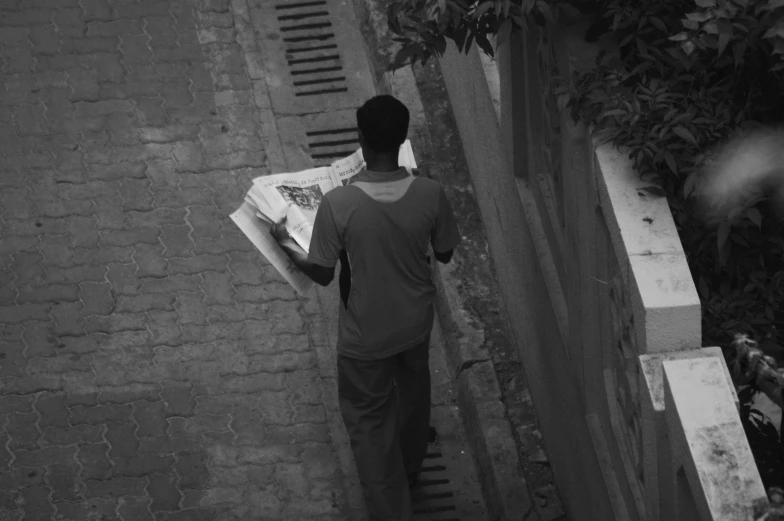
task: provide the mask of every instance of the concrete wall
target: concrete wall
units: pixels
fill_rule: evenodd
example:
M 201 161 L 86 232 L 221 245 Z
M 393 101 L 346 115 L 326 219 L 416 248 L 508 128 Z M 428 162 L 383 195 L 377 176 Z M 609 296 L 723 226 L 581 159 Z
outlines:
M 576 379 L 553 307 L 549 303 L 548 290 L 536 246 L 544 238 L 533 236 L 518 188 L 519 179 L 513 173 L 513 152 L 509 138 L 512 121 L 503 118 L 499 121 L 485 77 L 484 67 L 476 51 L 464 57 L 451 48 L 441 61 L 441 67 L 458 124 L 477 199 L 480 206 L 499 284 L 504 290 L 503 297 L 526 373 L 545 439 L 547 450 L 562 496 L 569 498 L 571 518 L 577 520 L 609 519 L 610 507 L 584 413 L 583 392 L 573 383 Z M 505 96 L 499 111 L 502 115 L 511 113 L 510 98 Z M 508 91 L 510 76 L 501 76 L 501 92 Z M 499 59 L 509 60 L 509 49 L 504 49 Z M 532 232 L 542 234 L 539 228 Z
M 629 159 L 609 145 L 596 148 L 585 130 L 558 109 L 553 86 L 555 76 L 568 76 L 572 61 L 591 60 L 590 51 L 574 30 L 542 31 L 532 27 L 525 36 L 517 35 L 491 60 L 474 50 L 463 56 L 452 46 L 440 62 L 460 133 L 501 289 L 562 498 L 571 520 L 662 519 L 661 505 L 672 503 L 678 488 L 670 485 L 685 467 L 712 468 L 705 454 L 694 454 L 669 442 L 668 433 L 697 437 L 677 415 L 666 416 L 663 362 L 675 359 L 712 360 L 721 371 L 716 402 L 701 405 L 715 411 L 734 407 L 734 391 L 718 349 L 700 349 L 700 305 L 666 200 L 640 190 L 645 184 L 631 169 Z M 697 471 L 690 473 L 694 497 L 704 499 L 703 506 L 732 492 L 740 505 L 751 505 L 762 489 L 758 479 L 708 500 Z M 720 435 L 718 444 L 739 461 L 743 480 L 757 471 L 748 467 L 750 453 L 744 438 L 730 445 Z M 694 364 L 676 374 L 683 379 L 686 370 L 705 369 Z M 705 418 L 705 425 L 723 418 Z M 736 413 L 732 429 L 740 425 Z M 706 507 L 693 512 L 714 512 Z

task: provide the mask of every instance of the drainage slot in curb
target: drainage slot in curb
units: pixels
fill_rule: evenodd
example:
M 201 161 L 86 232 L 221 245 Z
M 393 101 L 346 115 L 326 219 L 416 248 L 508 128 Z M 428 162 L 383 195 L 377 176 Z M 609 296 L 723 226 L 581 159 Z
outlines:
M 422 472 L 429 472 L 442 471 L 446 470 L 446 467 L 442 465 L 433 465 L 435 466 L 424 467 L 422 468 Z
M 305 7 L 322 6 L 327 4 L 326 0 L 313 0 L 315 1 L 297 3 L 287 4 L 282 4 L 274 6 L 276 10 L 281 10 L 301 8 Z
M 333 129 L 314 131 L 306 132 L 306 136 L 330 135 L 348 133 L 357 132 L 359 128 L 349 128 L 347 129 Z
M 299 37 L 295 37 L 283 38 L 282 41 L 288 43 L 295 43 L 309 41 L 321 41 L 330 39 L 334 39 L 335 36 L 334 33 L 327 33 L 319 35 L 311 35 Z
M 311 69 L 303 69 L 294 71 L 290 71 L 292 75 L 296 75 L 313 74 L 323 72 L 333 72 L 343 70 L 342 66 L 335 66 L 333 67 L 327 67 Z
M 312 154 L 311 157 L 315 159 L 325 159 L 340 158 L 344 158 L 352 154 L 355 150 L 351 150 L 345 151 L 330 153 L 318 154 Z
M 289 60 L 287 59 L 288 65 L 292 65 L 304 63 L 308 63 L 321 62 L 339 59 L 341 57 L 337 54 L 332 55 L 322 56 L 320 57 L 308 58 Z
M 464 449 L 465 439 L 458 424 L 460 420 L 455 407 L 438 407 L 433 409 L 431 417 L 432 423 L 426 461 L 419 476 L 418 485 L 412 492 L 412 501 L 414 514 L 413 521 L 472 521 L 485 519 L 478 487 L 465 466 L 466 455 Z
M 280 31 L 284 32 L 305 30 L 312 29 L 318 29 L 332 27 L 331 22 L 323 22 L 319 23 L 315 23 L 297 25 L 282 27 L 280 27 Z
M 439 485 L 448 484 L 451 482 L 447 479 L 420 479 L 418 483 L 422 486 L 426 486 Z
M 294 96 L 310 96 L 324 94 L 344 92 L 348 92 L 348 88 L 343 87 L 341 88 L 325 89 L 313 91 L 300 92 L 296 92 Z
M 290 54 L 308 52 L 316 51 L 320 50 L 337 49 L 337 44 L 329 44 L 325 45 L 322 45 L 304 48 L 297 48 L 287 49 L 285 53 Z
M 310 148 L 327 147 L 331 146 L 344 145 L 348 145 L 354 143 L 356 143 L 360 140 L 358 139 L 341 140 L 335 141 L 328 141 L 313 143 L 309 145 Z M 423 467 L 423 471 L 427 470 Z
M 287 11 L 276 16 L 280 32 L 287 33 L 306 31 L 300 36 L 285 37 L 281 40 L 295 48 L 284 49 L 287 67 L 293 83 L 291 93 L 296 98 L 305 98 L 333 94 L 348 93 L 347 77 L 334 75 L 325 78 L 319 73 L 326 73 L 343 71 L 337 42 L 323 42 L 327 40 L 336 40 L 335 33 L 321 30 L 333 27 L 331 12 L 325 0 L 310 2 L 302 2 L 295 4 L 280 4 L 275 6 L 279 13 L 281 9 L 310 8 L 303 12 Z M 311 46 L 291 44 L 310 41 L 323 43 L 315 43 Z M 334 49 L 334 52 L 322 53 L 318 52 L 327 49 Z M 312 76 L 298 81 L 293 81 L 302 76 Z M 324 6 L 320 9 L 312 9 L 316 5 Z M 300 69 L 293 69 L 298 66 L 308 68 Z M 294 24 L 282 26 L 286 22 Z M 301 54 L 313 52 L 313 55 Z
M 293 82 L 293 86 L 304 86 L 320 84 L 337 82 L 341 81 L 345 81 L 346 77 L 337 77 L 333 78 L 329 78 L 313 80 L 297 81 Z
M 316 12 L 284 15 L 277 17 L 279 21 L 294 20 L 298 20 L 316 17 L 328 16 L 330 14 L 326 11 L 318 11 Z

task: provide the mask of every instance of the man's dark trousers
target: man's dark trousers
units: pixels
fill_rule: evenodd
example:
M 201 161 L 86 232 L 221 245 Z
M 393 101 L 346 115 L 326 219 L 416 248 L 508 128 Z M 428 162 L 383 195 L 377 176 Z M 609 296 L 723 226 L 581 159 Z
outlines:
M 412 515 L 411 498 L 406 475 L 420 473 L 429 438 L 431 396 L 429 362 L 429 336 L 421 343 L 392 357 L 376 360 L 359 360 L 338 355 L 338 387 L 340 410 L 349 435 L 361 485 L 371 521 L 409 521 Z

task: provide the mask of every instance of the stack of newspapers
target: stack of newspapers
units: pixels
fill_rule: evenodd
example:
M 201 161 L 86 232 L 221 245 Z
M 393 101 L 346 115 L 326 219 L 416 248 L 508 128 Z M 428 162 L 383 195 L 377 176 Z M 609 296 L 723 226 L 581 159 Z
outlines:
M 294 288 L 300 295 L 305 295 L 312 285 L 312 281 L 294 265 L 287 254 L 269 232 L 271 224 L 280 222 L 284 219 L 291 239 L 285 246 L 308 253 L 316 212 L 324 194 L 337 187 L 349 184 L 352 178 L 366 166 L 360 148 L 355 153 L 328 166 L 310 169 L 294 173 L 275 174 L 254 179 L 253 185 L 246 195 L 244 203 L 230 217 L 256 247 Z M 408 139 L 401 147 L 399 155 L 399 165 L 410 170 L 417 168 L 410 143 Z

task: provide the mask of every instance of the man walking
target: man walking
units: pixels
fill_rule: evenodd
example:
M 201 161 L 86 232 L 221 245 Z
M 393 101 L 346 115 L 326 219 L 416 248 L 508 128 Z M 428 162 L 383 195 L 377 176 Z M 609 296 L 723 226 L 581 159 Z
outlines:
M 315 282 L 326 287 L 333 279 L 336 262 L 341 260 L 338 346 L 338 390 L 341 414 L 348 431 L 366 504 L 372 521 L 408 521 L 412 515 L 410 488 L 415 486 L 428 445 L 431 398 L 429 364 L 429 341 L 434 319 L 435 290 L 427 248 L 431 245 L 437 261 L 448 263 L 460 239 L 454 216 L 441 186 L 433 180 L 413 176 L 398 164 L 399 149 L 408 134 L 409 112 L 405 105 L 390 95 L 372 97 L 357 112 L 357 125 L 366 168 L 354 177 L 348 186 L 338 187 L 325 194 L 317 212 L 308 256 L 287 250 L 294 263 Z M 279 241 L 286 237 L 285 228 L 277 224 L 271 232 Z

